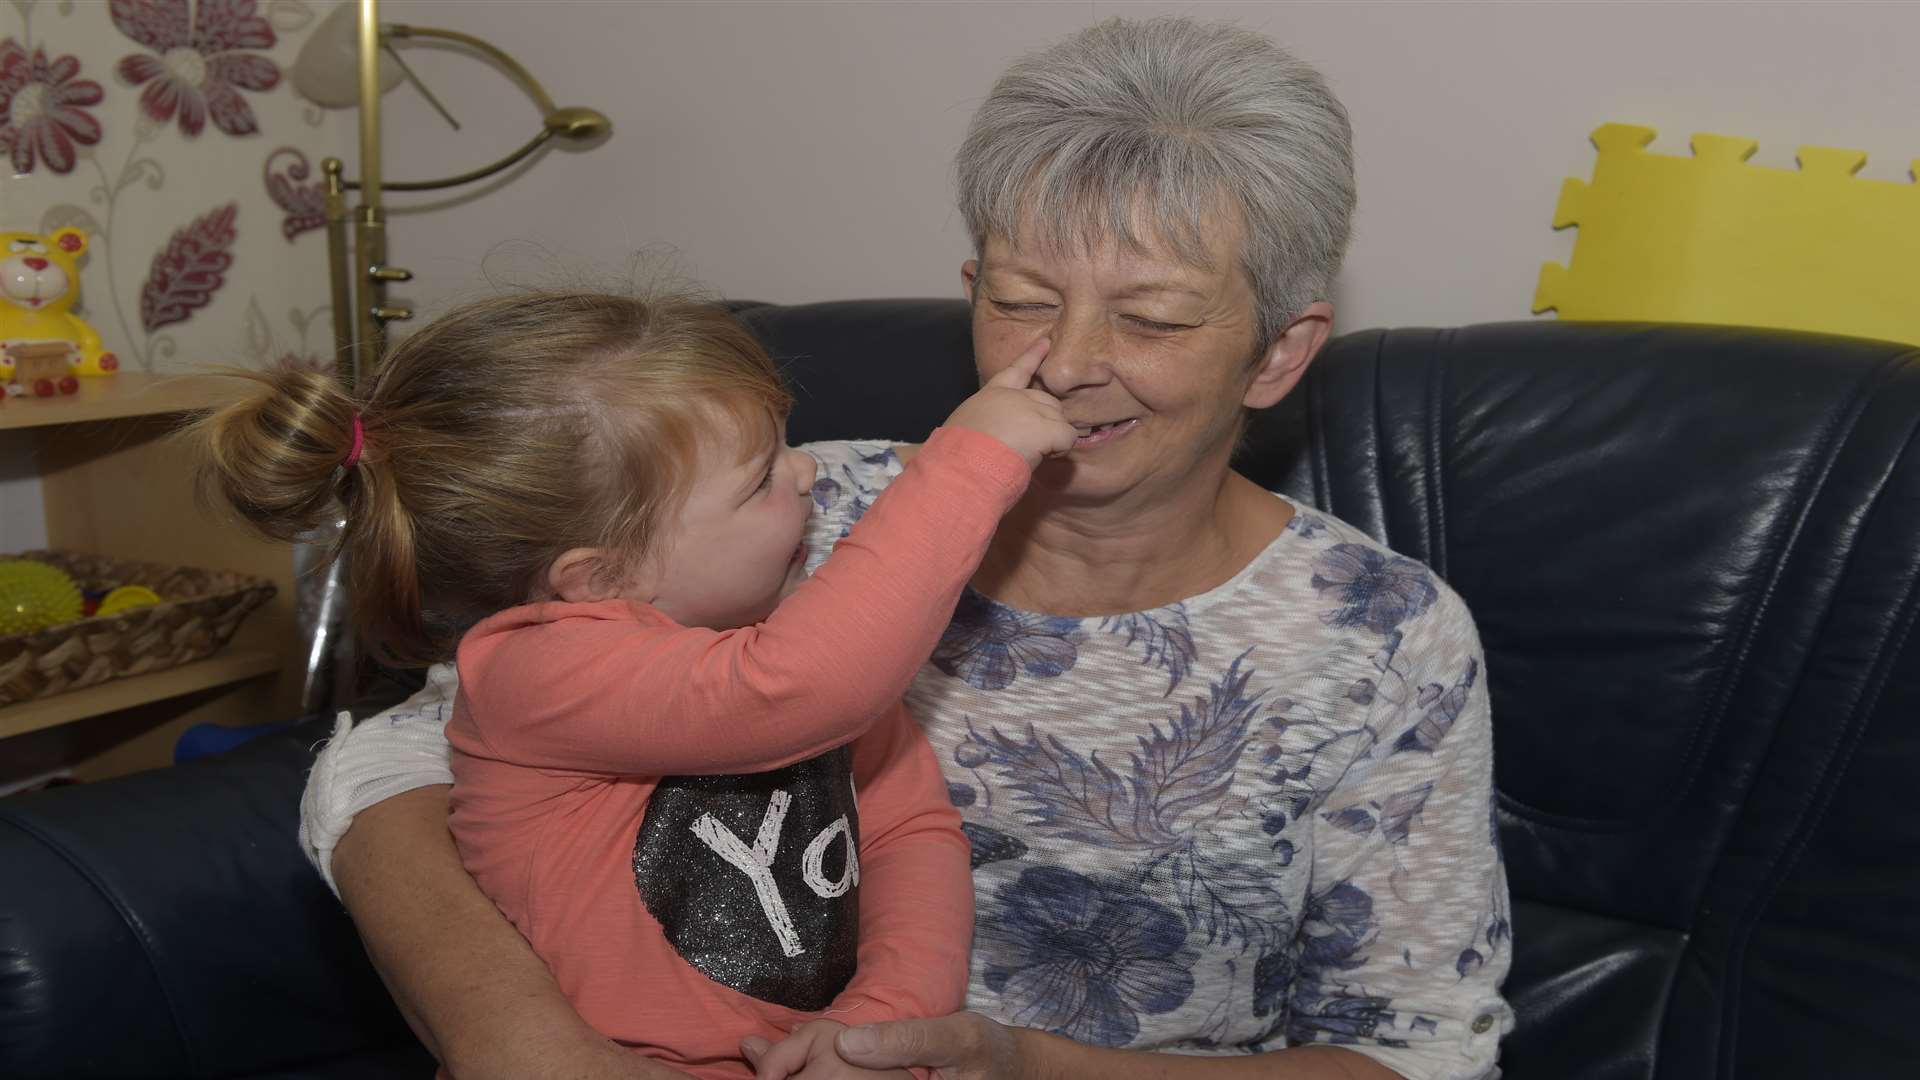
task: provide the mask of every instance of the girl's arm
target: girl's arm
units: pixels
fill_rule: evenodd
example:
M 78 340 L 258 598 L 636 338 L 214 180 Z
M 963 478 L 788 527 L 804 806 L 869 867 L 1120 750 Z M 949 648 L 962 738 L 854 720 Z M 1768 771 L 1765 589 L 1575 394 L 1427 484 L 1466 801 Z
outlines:
M 886 1020 L 946 1015 L 964 1005 L 974 915 L 969 846 L 932 749 L 903 706 L 855 744 L 853 766 L 860 811 L 860 936 L 855 977 L 824 1015 L 850 1025 Z
M 548 622 L 537 608 L 516 609 L 480 624 L 460 646 L 460 670 L 467 706 L 454 728 L 470 723 L 484 751 L 530 767 L 627 775 L 758 772 L 800 761 L 854 738 L 899 698 L 937 641 L 1000 518 L 1025 490 L 1031 470 L 1022 454 L 978 431 L 950 427 L 937 430 L 906 472 L 891 484 L 822 567 L 760 625 L 722 632 L 681 627 L 648 610 L 637 619 L 610 605 Z

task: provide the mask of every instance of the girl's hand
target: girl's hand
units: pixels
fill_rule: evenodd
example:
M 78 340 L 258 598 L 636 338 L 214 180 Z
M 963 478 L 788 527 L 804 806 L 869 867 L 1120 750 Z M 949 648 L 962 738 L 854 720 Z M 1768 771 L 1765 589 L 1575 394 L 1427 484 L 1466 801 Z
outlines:
M 1078 433 L 1065 418 L 1059 401 L 1046 391 L 1029 386 L 1049 348 L 1050 340 L 1043 337 L 957 408 L 946 421 L 947 426 L 972 429 L 994 437 L 1022 455 L 1033 468 L 1046 457 L 1071 451 Z
M 874 1070 L 847 1064 L 835 1050 L 835 1039 L 847 1026 L 835 1021 L 822 1019 L 804 1022 L 778 1044 L 769 1044 L 759 1037 L 751 1036 L 741 1041 L 742 1054 L 756 1070 L 756 1080 L 785 1080 L 789 1077 L 807 1080 L 912 1080 L 912 1074 L 900 1069 Z

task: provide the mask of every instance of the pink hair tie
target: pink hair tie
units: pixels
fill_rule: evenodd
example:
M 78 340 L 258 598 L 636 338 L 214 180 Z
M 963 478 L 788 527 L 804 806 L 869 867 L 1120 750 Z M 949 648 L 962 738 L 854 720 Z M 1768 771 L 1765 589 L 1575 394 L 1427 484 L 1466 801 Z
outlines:
M 342 470 L 351 470 L 355 468 L 361 456 L 364 445 L 364 429 L 360 415 L 356 411 L 352 417 L 351 430 L 352 438 L 350 448 L 342 462 Z

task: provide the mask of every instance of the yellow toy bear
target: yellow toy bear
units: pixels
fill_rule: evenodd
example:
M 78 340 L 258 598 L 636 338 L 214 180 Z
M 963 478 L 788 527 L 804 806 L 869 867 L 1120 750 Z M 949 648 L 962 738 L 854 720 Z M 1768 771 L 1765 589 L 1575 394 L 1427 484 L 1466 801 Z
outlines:
M 46 236 L 23 232 L 0 232 L 0 336 L 0 382 L 12 396 L 30 392 L 42 397 L 77 391 L 75 376 L 105 376 L 119 369 L 118 357 L 103 348 L 100 336 L 71 311 L 78 294 L 77 258 L 88 248 L 85 232 L 69 226 Z

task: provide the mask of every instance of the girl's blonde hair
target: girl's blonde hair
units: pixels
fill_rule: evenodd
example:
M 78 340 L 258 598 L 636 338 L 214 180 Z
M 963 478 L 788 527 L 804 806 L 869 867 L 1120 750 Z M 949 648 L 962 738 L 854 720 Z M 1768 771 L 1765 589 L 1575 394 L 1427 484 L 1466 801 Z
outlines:
M 289 541 L 339 514 L 346 523 L 338 548 L 349 557 L 354 618 L 363 640 L 392 661 L 420 663 L 448 658 L 464 628 L 489 614 L 548 596 L 547 569 L 560 554 L 576 547 L 606 550 L 601 579 L 616 582 L 651 551 L 663 525 L 680 507 L 701 452 L 739 434 L 748 454 L 766 450 L 792 401 L 758 340 L 721 308 L 684 297 L 643 299 L 579 291 L 546 291 L 491 298 L 456 309 L 400 343 L 353 393 L 328 374 L 301 369 L 235 373 L 256 383 L 246 397 L 197 421 L 188 434 L 204 451 L 199 480 L 267 536 Z M 363 431 L 362 450 L 351 468 L 342 468 L 353 444 L 356 415 Z

